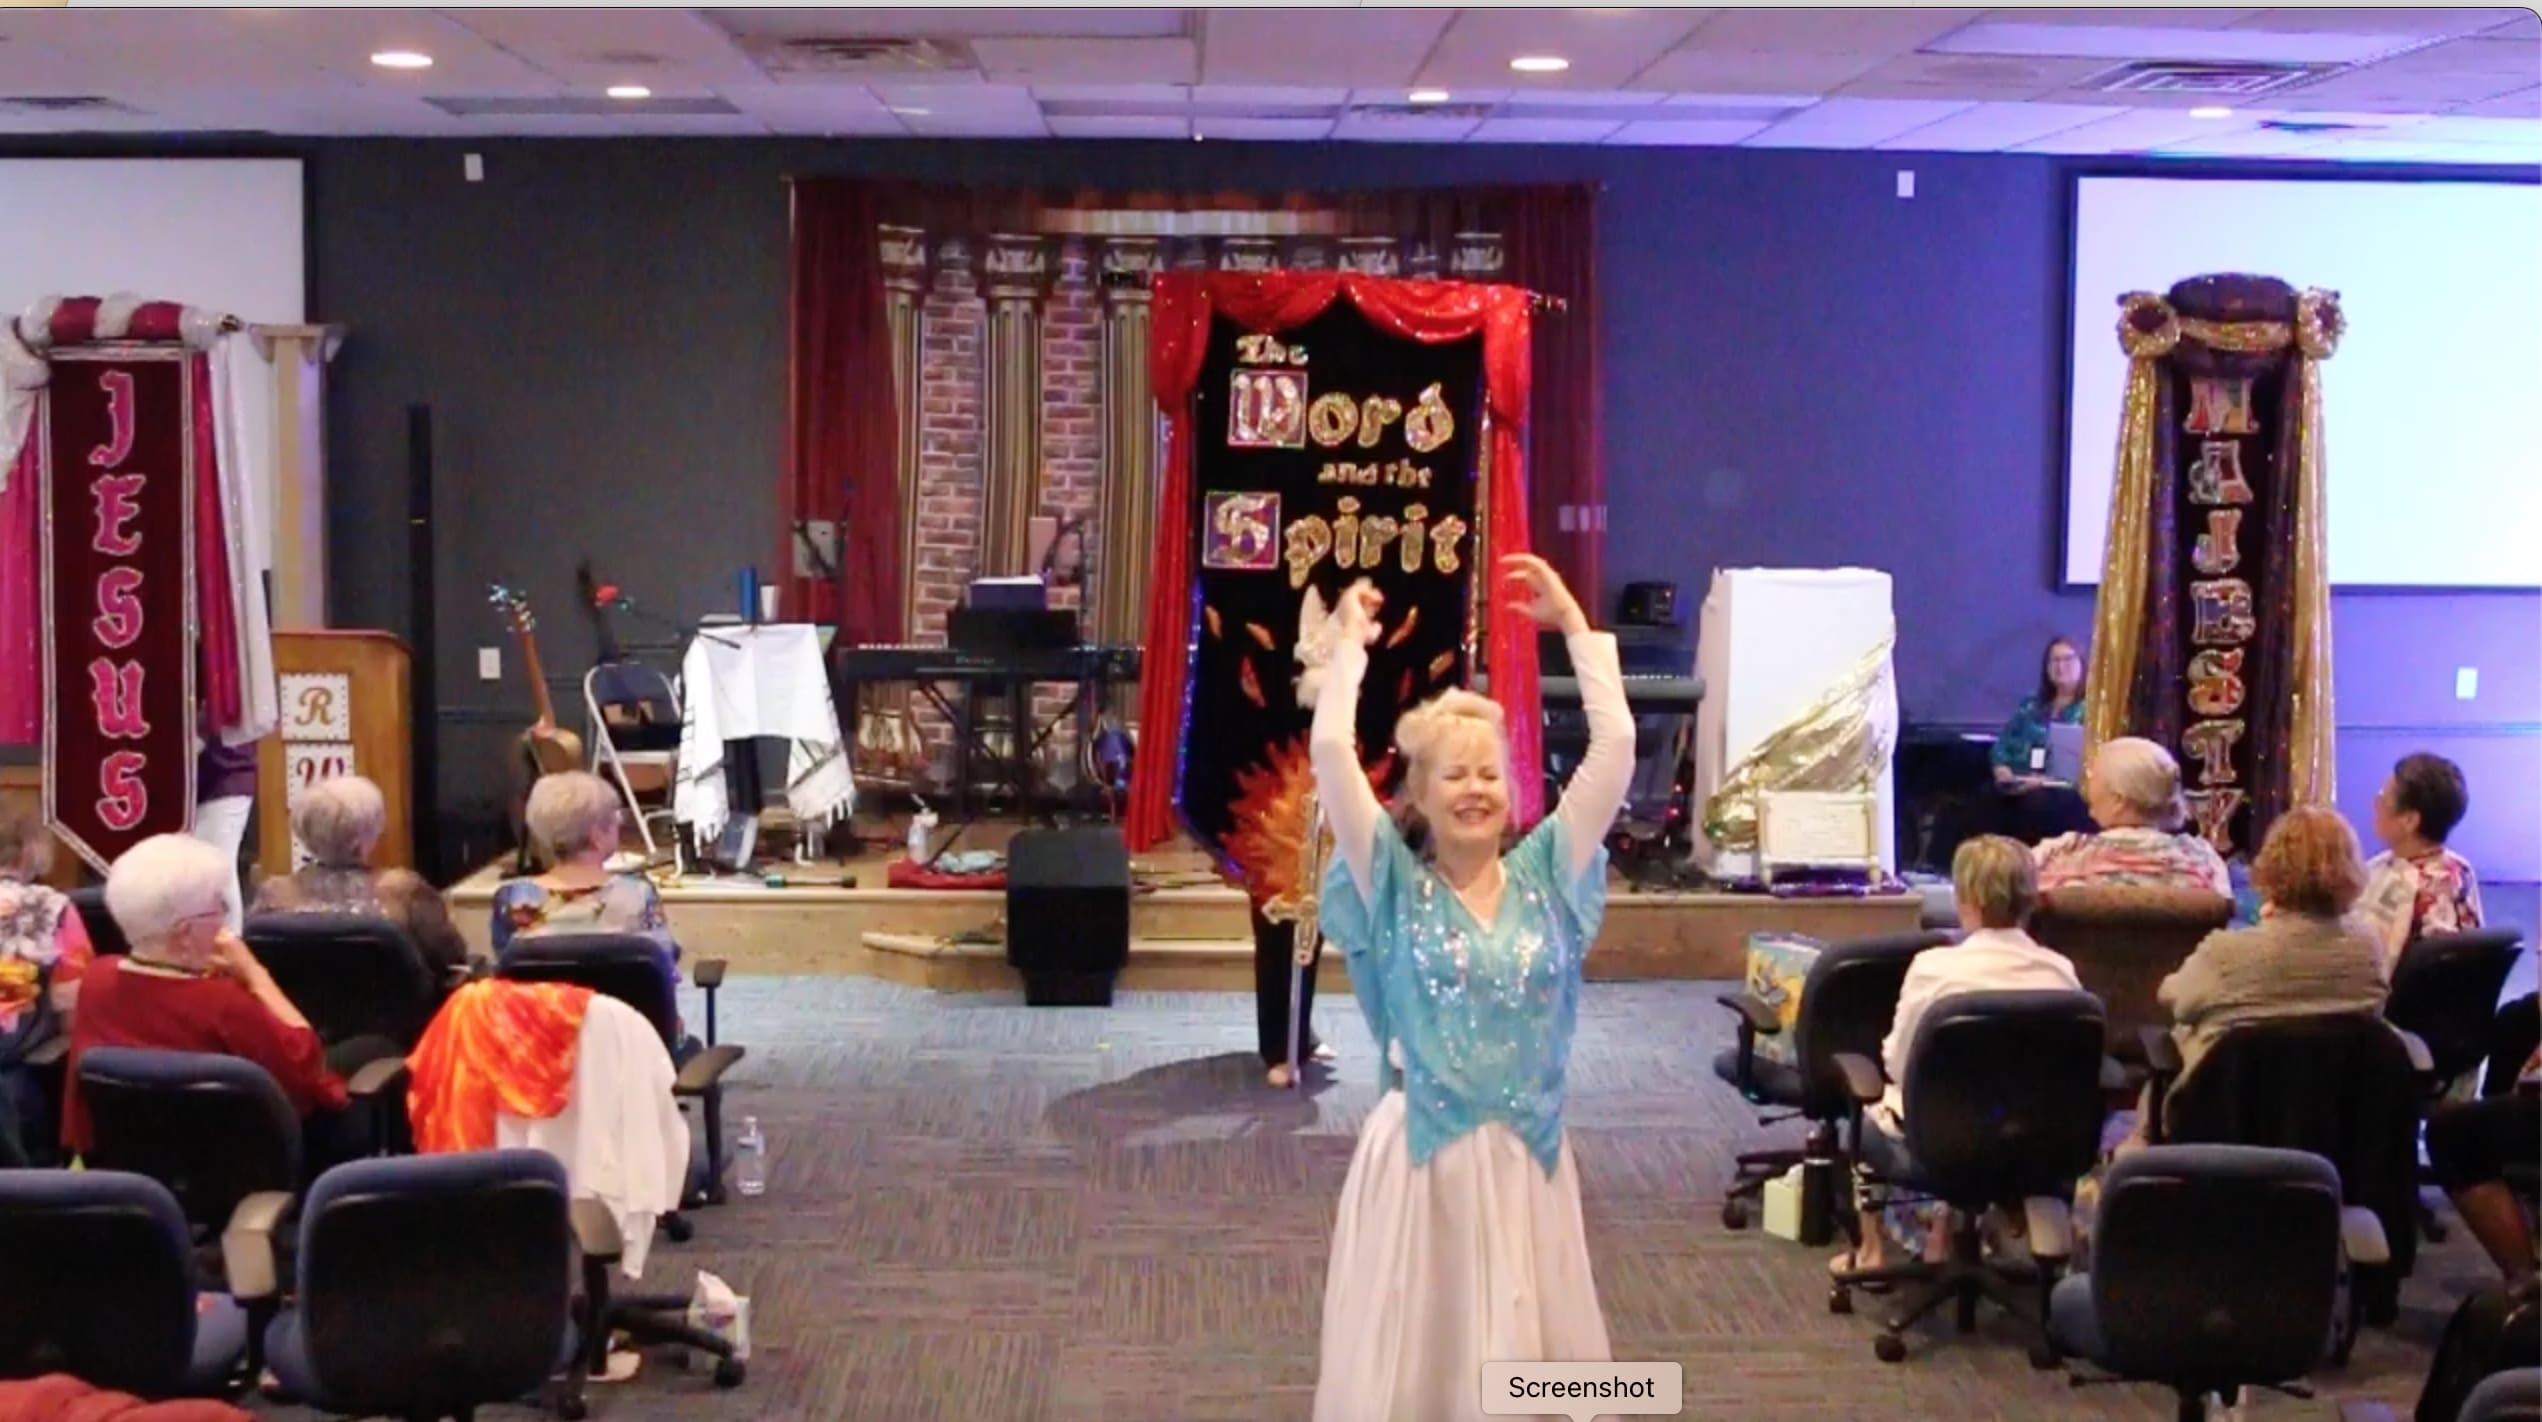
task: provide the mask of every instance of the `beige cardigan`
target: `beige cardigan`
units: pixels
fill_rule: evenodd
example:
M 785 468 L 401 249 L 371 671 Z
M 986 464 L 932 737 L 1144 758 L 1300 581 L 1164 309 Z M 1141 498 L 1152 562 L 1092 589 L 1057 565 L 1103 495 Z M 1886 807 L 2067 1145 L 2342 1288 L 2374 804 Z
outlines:
M 2255 926 L 2214 931 L 2160 985 L 2157 998 L 2174 1016 L 2173 1037 L 2181 1053 L 2184 1075 L 2227 1029 L 2246 1022 L 2282 1017 L 2380 1012 L 2387 994 L 2378 945 L 2362 926 L 2343 919 L 2289 912 L 2271 912 Z

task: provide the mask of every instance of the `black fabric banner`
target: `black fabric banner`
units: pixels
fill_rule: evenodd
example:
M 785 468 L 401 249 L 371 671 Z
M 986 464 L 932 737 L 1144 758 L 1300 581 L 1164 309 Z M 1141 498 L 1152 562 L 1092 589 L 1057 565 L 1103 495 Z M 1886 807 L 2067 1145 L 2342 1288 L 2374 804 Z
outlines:
M 1303 617 L 1327 614 L 1350 583 L 1369 577 L 1384 595 L 1383 634 L 1374 649 L 1357 719 L 1363 758 L 1380 774 L 1401 711 L 1469 678 L 1484 517 L 1480 474 L 1483 341 L 1479 336 L 1433 346 L 1384 334 L 1347 301 L 1337 301 L 1309 323 L 1275 335 L 1249 334 L 1218 318 L 1194 398 L 1194 648 L 1175 801 L 1189 833 L 1262 904 L 1284 904 L 1295 893 L 1310 775 L 1305 741 L 1311 713 L 1298 699 L 1296 650 Z

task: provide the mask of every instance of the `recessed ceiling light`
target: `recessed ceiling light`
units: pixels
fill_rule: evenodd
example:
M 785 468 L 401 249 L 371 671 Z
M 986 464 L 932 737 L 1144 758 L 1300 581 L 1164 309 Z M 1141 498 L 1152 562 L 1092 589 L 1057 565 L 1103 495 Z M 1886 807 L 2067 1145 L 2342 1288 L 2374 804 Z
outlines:
M 901 116 L 929 116 L 932 111 L 927 107 L 899 106 L 888 109 L 891 113 Z
M 2219 106 L 2201 106 L 2189 109 L 2189 116 L 2195 119 L 2208 120 L 2230 118 L 2234 112 L 2231 108 Z
M 433 60 L 429 55 L 409 50 L 383 50 L 370 55 L 371 63 L 379 67 L 398 70 L 422 70 L 432 66 Z
M 632 101 L 649 99 L 653 92 L 646 86 L 635 84 L 618 84 L 609 86 L 605 91 L 607 97 L 616 100 Z
M 1552 55 L 1522 55 L 1511 60 L 1509 66 L 1514 71 L 1525 73 L 1556 73 L 1564 71 L 1570 67 L 1570 63 L 1566 58 Z
M 1447 102 L 1451 96 L 1448 90 L 1435 88 L 1411 90 L 1407 96 L 1407 101 L 1414 104 L 1438 104 Z

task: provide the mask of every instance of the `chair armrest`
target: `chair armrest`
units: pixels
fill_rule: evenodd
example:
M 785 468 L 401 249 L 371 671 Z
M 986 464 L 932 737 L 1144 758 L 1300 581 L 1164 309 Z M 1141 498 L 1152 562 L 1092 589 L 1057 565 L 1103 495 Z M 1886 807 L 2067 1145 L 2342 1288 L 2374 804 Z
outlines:
M 2125 1066 L 2114 1058 L 2105 1055 L 2100 1062 L 2099 1087 L 2105 1094 L 2125 1091 L 2131 1084 L 2130 1074 Z
M 607 1263 L 617 1262 L 623 1254 L 624 1242 L 617 1219 L 608 1206 L 596 1198 L 580 1197 L 570 1201 L 570 1219 L 578 1246 L 586 1259 Z
M 25 1065 L 39 1067 L 51 1065 L 64 1059 L 69 1048 L 69 1036 L 65 1033 L 52 1036 L 27 1052 L 21 1060 Z
M 2176 1078 L 2184 1067 L 2176 1044 L 2168 1029 L 2154 1025 L 2145 1025 L 2138 1028 L 2138 1037 L 2147 1065 L 2155 1077 Z
M 1867 1056 L 1856 1053 L 1836 1053 L 1832 1063 L 1844 1078 L 1848 1091 L 1860 1102 L 1868 1104 L 1879 1101 L 1887 1084 L 1880 1065 Z
M 2026 1240 L 2034 1259 L 2053 1262 L 2066 1260 L 2072 1256 L 2074 1243 L 2071 1208 L 2065 1201 L 2053 1197 L 2035 1196 L 2024 1200 Z
M 2436 1069 L 2432 1053 L 2422 1038 L 2407 1030 L 2394 1026 L 2393 1030 L 2400 1039 L 2407 1053 L 2413 1070 L 2422 1077 L 2432 1077 Z
M 273 1234 L 297 1207 L 296 1197 L 286 1192 L 268 1191 L 252 1193 L 237 1204 L 221 1238 L 221 1251 L 230 1295 L 241 1301 L 273 1299 L 280 1293 Z
M 728 1070 L 746 1056 L 746 1049 L 741 1046 L 726 1044 L 705 1047 L 681 1066 L 673 1087 L 675 1095 L 688 1096 L 701 1095 L 715 1088 Z
M 1770 1007 L 1752 993 L 1743 991 L 1719 995 L 1716 1001 L 1739 1017 L 1741 1029 L 1765 1036 L 1780 1035 L 1781 1026 L 1779 1017 Z
M 697 960 L 692 966 L 690 974 L 691 981 L 702 990 L 711 992 L 721 987 L 724 982 L 728 965 L 727 961 L 719 958 Z
M 2384 1403 L 2359 1400 L 2341 1400 L 2338 1404 L 2338 1422 L 2401 1422 L 2400 1418 Z
M 380 1095 L 390 1086 L 403 1078 L 406 1073 L 406 1061 L 401 1057 L 383 1057 L 365 1063 L 346 1080 L 348 1093 L 355 1098 L 366 1098 Z
M 2347 1206 L 2342 1208 L 2340 1220 L 2343 1253 L 2352 1265 L 2378 1266 L 2389 1263 L 2391 1258 L 2389 1243 L 2378 1215 L 2362 1206 Z

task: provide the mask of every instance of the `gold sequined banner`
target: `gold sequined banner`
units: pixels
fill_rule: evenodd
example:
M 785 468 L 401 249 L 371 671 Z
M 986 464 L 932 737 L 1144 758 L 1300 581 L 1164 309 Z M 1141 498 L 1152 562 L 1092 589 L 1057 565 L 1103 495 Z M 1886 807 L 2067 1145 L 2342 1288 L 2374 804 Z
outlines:
M 1868 793 L 1875 788 L 1894 748 L 1894 718 L 1879 714 L 1891 691 L 1894 626 L 1846 674 L 1791 721 L 1770 734 L 1725 773 L 1704 807 L 1704 828 L 1710 844 L 1725 852 L 1749 852 L 1756 847 L 1758 796 L 1764 792 L 1809 791 Z

